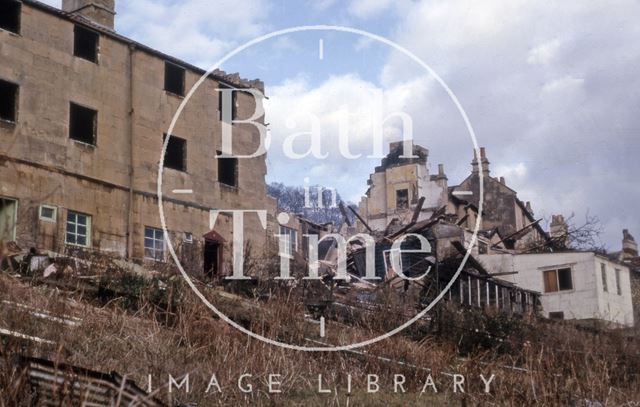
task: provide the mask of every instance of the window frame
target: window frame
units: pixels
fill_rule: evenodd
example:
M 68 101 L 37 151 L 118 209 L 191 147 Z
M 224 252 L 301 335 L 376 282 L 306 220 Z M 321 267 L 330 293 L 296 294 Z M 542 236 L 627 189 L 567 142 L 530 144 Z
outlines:
M 143 245 L 143 255 L 144 259 L 153 261 L 158 262 L 166 262 L 166 249 L 167 245 L 164 234 L 164 230 L 149 226 L 144 226 Z M 151 257 L 147 255 L 147 250 L 152 250 L 155 255 Z M 153 247 L 147 247 L 147 241 L 153 241 Z M 158 249 L 156 245 L 157 241 L 162 243 L 162 248 Z M 147 231 L 151 231 L 154 236 L 148 237 L 147 235 Z M 159 252 L 162 256 L 155 256 Z M 157 238 L 159 233 L 160 239 Z
M 74 44 L 73 55 L 78 58 L 97 64 L 98 64 L 100 52 L 100 42 L 101 38 L 100 34 L 96 31 L 86 27 L 79 24 L 74 24 Z M 90 59 L 87 55 L 82 55 L 81 50 L 79 46 L 79 31 L 83 35 L 90 36 L 94 37 L 91 39 L 95 39 L 95 43 L 93 45 L 93 55 Z
M 563 267 L 550 268 L 542 270 L 543 282 L 543 288 L 545 294 L 550 293 L 560 293 L 573 291 L 575 289 L 573 281 L 573 268 L 569 266 Z M 561 288 L 560 275 L 560 271 L 568 271 L 568 275 L 570 279 L 571 287 L 569 288 Z M 552 287 L 549 286 L 547 277 L 546 276 L 550 273 L 554 273 L 555 277 L 554 284 L 556 284 Z
M 88 248 L 92 247 L 92 216 L 88 214 L 71 210 L 67 210 L 67 215 L 65 223 L 65 244 L 68 245 L 78 247 Z M 75 231 L 71 234 L 68 229 L 69 228 L 70 218 L 71 214 L 76 216 L 76 221 L 72 223 L 75 225 Z M 79 216 L 85 217 L 86 223 L 82 225 L 77 221 Z M 84 226 L 85 228 L 85 235 L 78 233 L 78 226 Z M 84 236 L 85 240 L 85 244 L 79 244 L 77 241 L 79 236 Z M 69 235 L 75 235 L 75 242 L 69 241 Z
M 14 117 L 11 119 L 0 117 L 0 122 L 7 123 L 14 125 L 18 122 L 19 103 L 20 91 L 20 85 L 14 82 L 0 78 L 0 85 L 6 85 L 8 88 L 12 88 L 13 92 L 13 107 L 12 112 Z
M 40 221 L 51 223 L 57 223 L 57 209 L 59 209 L 55 206 L 43 204 L 39 206 L 38 215 Z M 43 216 L 43 209 L 50 209 L 54 212 L 53 213 L 51 218 Z
M 218 112 L 218 118 L 220 122 L 223 122 L 222 110 L 223 94 L 225 93 L 220 90 L 224 89 L 228 89 L 232 90 L 232 99 L 231 103 L 232 111 L 231 120 L 232 120 L 231 124 L 233 125 L 233 121 L 237 119 L 238 103 L 238 95 L 239 89 L 236 88 L 228 84 L 219 81 L 217 90 L 218 94 L 218 104 L 217 108 Z

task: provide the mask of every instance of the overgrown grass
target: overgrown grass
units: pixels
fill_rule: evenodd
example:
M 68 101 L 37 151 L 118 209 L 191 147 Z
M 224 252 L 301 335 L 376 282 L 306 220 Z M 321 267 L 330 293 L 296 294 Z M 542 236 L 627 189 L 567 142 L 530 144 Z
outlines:
M 218 319 L 177 279 L 151 279 L 116 274 L 93 283 L 96 290 L 53 288 L 73 286 L 62 279 L 50 284 L 34 285 L 0 274 L 0 301 L 23 304 L 56 315 L 82 318 L 81 326 L 68 326 L 32 315 L 19 308 L 1 305 L 0 327 L 54 341 L 55 345 L 36 344 L 15 339 L 3 339 L 0 351 L 5 356 L 18 353 L 47 358 L 100 371 L 115 371 L 129 376 L 145 389 L 151 374 L 155 396 L 170 405 L 189 402 L 204 406 L 226 405 L 305 406 L 346 405 L 395 406 L 418 405 L 586 405 L 591 400 L 607 405 L 628 405 L 640 399 L 638 340 L 627 333 L 590 331 L 567 324 L 548 323 L 529 318 L 521 319 L 442 305 L 431 323 L 353 352 L 311 353 L 282 349 L 251 338 Z M 322 341 L 314 324 L 292 317 L 306 312 L 294 289 L 287 286 L 269 286 L 268 290 L 275 295 L 238 298 L 202 284 L 200 288 L 210 300 L 241 325 L 270 338 L 301 344 L 310 344 L 308 340 Z M 331 321 L 327 340 L 333 343 L 360 341 L 382 333 L 390 324 L 398 324 L 402 310 L 390 308 L 363 318 L 342 318 L 340 322 Z M 7 359 L 0 367 L 0 406 L 12 406 L 27 402 Z M 178 380 L 188 373 L 190 381 L 190 393 L 184 389 L 168 391 L 169 374 Z M 269 393 L 267 382 L 272 374 L 279 374 L 281 393 Z M 252 393 L 244 393 L 237 384 L 243 374 L 251 374 Z M 378 375 L 380 390 L 376 393 L 367 393 L 369 375 Z M 454 391 L 452 374 L 465 376 L 464 393 Z M 404 375 L 406 393 L 394 388 L 395 375 Z M 495 375 L 490 392 L 485 394 L 480 374 L 486 378 Z M 207 391 L 212 375 L 216 377 L 223 392 Z M 433 379 L 438 393 L 429 386 L 421 393 L 429 374 Z M 323 389 L 332 393 L 319 393 L 318 381 L 321 374 Z M 350 374 L 352 391 L 346 393 Z

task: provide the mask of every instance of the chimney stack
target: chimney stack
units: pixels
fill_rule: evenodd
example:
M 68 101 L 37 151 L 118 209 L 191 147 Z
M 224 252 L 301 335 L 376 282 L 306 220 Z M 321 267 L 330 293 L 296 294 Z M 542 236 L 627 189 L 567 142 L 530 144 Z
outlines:
M 563 216 L 564 215 L 552 215 L 552 220 L 550 226 L 550 235 L 552 239 L 559 243 L 560 247 L 566 247 L 568 244 L 568 226 Z
M 534 215 L 530 201 L 527 201 L 525 206 L 527 211 L 533 216 Z
M 112 30 L 114 29 L 115 5 L 115 0 L 62 0 L 62 10 L 73 15 L 79 15 L 97 24 Z
M 490 171 L 489 168 L 490 163 L 487 158 L 486 155 L 485 147 L 480 147 L 480 160 L 478 160 L 477 152 L 474 148 L 474 157 L 472 161 L 472 173 L 479 173 L 479 161 L 483 170 L 483 175 L 488 176 Z
M 499 180 L 501 184 L 506 186 L 506 182 L 505 177 L 500 177 Z
M 633 236 L 629 233 L 628 229 L 623 229 L 622 253 L 622 260 L 625 260 L 633 258 L 638 257 L 638 246 Z

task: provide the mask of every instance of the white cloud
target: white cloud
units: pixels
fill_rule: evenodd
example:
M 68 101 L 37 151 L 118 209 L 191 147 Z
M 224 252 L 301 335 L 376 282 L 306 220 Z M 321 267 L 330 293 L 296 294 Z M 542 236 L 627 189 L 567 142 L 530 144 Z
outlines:
M 384 11 L 388 9 L 394 4 L 394 0 L 352 0 L 349 6 L 349 12 L 353 15 L 359 18 L 364 19 L 373 17 L 378 15 Z
M 527 60 L 528 63 L 534 65 L 547 65 L 554 60 L 559 50 L 561 45 L 561 41 L 559 39 L 555 39 L 544 43 L 532 49 L 531 50 L 528 55 Z

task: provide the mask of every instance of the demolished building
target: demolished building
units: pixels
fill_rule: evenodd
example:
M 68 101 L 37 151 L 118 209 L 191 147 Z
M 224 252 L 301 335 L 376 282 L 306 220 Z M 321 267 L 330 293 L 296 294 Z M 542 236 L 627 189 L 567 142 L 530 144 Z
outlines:
M 359 206 L 359 230 L 372 229 L 383 231 L 385 236 L 397 237 L 400 232 L 431 234 L 431 241 L 440 246 L 436 231 L 439 224 L 459 230 L 457 239 L 447 241 L 444 247 L 457 249 L 461 254 L 471 245 L 479 210 L 481 175 L 484 183 L 482 214 L 476 242 L 471 248 L 468 266 L 463 271 L 446 296 L 461 303 L 481 306 L 500 305 L 500 298 L 507 299 L 504 303 L 512 308 L 512 298 L 525 298 L 517 301 L 518 307 L 525 310 L 527 305 L 549 318 L 604 322 L 614 326 L 632 326 L 634 322 L 629 267 L 621 262 L 594 251 L 581 252 L 567 247 L 568 228 L 562 215 L 553 215 L 549 233 L 541 225 L 542 219 L 536 219 L 530 203 L 521 201 L 514 190 L 507 186 L 505 179 L 491 176 L 489 162 L 484 147 L 474 154 L 471 174 L 458 185 L 449 186 L 443 165 L 438 165 L 438 174 L 430 175 L 428 169 L 428 149 L 411 144 L 411 156 L 403 157 L 405 142 L 391 143 L 389 153 L 370 176 L 368 189 Z M 451 253 L 445 254 L 436 249 L 438 259 L 455 258 Z M 446 282 L 454 275 L 451 271 L 437 279 Z M 629 253 L 633 253 L 633 246 L 627 242 L 626 248 Z

